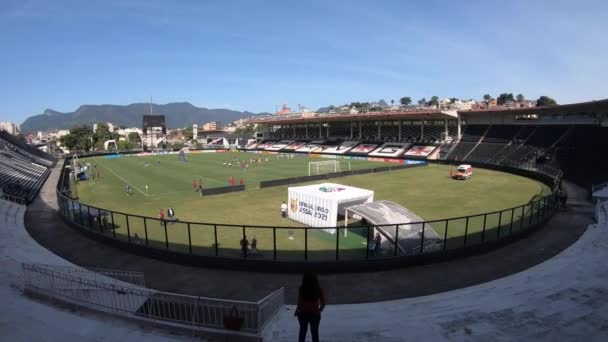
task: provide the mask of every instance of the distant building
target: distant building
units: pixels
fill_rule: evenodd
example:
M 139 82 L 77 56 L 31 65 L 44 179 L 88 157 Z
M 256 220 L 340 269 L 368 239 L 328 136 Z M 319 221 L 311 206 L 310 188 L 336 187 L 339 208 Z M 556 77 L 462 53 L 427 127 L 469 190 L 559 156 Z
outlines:
M 285 105 L 284 103 L 281 110 L 276 112 L 277 115 L 282 115 L 291 114 L 292 112 L 291 108 L 287 107 L 286 103 Z
M 4 130 L 9 133 L 13 135 L 16 135 L 20 133 L 20 130 L 19 125 L 9 121 L 3 121 L 5 122 L 0 122 L 0 130 Z
M 109 132 L 114 132 L 114 126 L 113 124 L 108 122 L 107 124 L 106 122 L 106 124 L 108 128 Z M 94 124 L 93 127 L 93 131 L 96 132 L 98 127 L 98 124 Z
M 117 133 L 121 136 L 127 136 L 131 133 L 138 133 L 141 137 L 143 134 L 143 130 L 139 128 L 135 127 L 131 128 L 127 128 L 121 129 L 116 130 L 116 134 Z
M 56 134 L 57 139 L 58 138 L 62 138 L 61 137 L 69 134 L 70 132 L 70 130 L 58 130 Z
M 213 131 L 220 130 L 221 128 L 221 122 L 217 121 L 214 121 L 206 123 L 203 126 L 203 130 L 206 131 Z

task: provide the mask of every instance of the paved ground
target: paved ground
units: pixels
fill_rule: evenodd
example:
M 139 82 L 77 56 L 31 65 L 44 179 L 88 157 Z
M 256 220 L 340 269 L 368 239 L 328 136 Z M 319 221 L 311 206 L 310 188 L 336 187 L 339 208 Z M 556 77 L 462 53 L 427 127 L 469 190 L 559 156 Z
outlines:
M 178 341 L 191 341 L 188 337 L 180 336 L 148 326 L 144 327 L 126 320 L 88 311 L 76 310 L 70 307 L 60 307 L 23 296 L 20 288 L 22 284 L 22 276 L 21 263 L 46 263 L 55 265 L 74 266 L 37 244 L 27 233 L 23 224 L 25 206 L 0 200 L 0 266 L 0 302 L 2 306 L 0 313 L 0 341 L 20 342 L 43 341 L 106 341 L 110 342 L 139 341 L 161 342 Z
M 328 306 L 323 313 L 320 329 L 321 340 L 328 341 L 508 341 L 608 341 L 608 265 L 604 262 L 608 257 L 608 203 L 604 203 L 604 215 L 599 220 L 599 224 L 591 225 L 581 238 L 573 245 L 553 258 L 524 271 L 504 278 L 471 287 L 428 296 L 376 303 Z M 296 341 L 298 325 L 293 316 L 293 305 L 283 309 L 275 321 L 265 331 L 264 340 L 278 342 Z
M 460 259 L 449 262 L 372 273 L 327 275 L 320 277 L 330 304 L 374 302 L 428 295 L 461 288 L 494 280 L 526 269 L 552 257 L 576 241 L 592 221 L 592 207 L 586 200 L 587 194 L 576 186 L 566 183 L 569 193 L 570 208 L 554 216 L 545 227 L 529 237 L 497 250 L 484 254 Z M 94 266 L 113 269 L 144 271 L 150 287 L 166 291 L 196 295 L 245 300 L 257 300 L 282 286 L 286 287 L 287 301 L 293 303 L 300 276 L 293 275 L 230 271 L 183 266 L 137 256 L 116 248 L 110 247 L 89 239 L 63 223 L 57 214 L 55 187 L 59 171 L 56 167 L 47 181 L 39 197 L 28 209 L 26 216 L 26 226 L 29 232 L 39 243 L 65 259 L 82 266 Z

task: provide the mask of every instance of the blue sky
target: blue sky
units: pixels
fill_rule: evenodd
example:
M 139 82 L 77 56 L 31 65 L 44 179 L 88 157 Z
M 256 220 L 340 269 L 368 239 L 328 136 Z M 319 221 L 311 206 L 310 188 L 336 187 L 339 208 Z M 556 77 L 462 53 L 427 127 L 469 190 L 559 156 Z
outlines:
M 86 1 L 2 0 L 0 4 L 0 119 L 21 122 L 27 117 L 50 108 L 61 111 L 72 111 L 82 104 L 124 104 L 149 101 L 150 96 L 158 103 L 188 101 L 198 106 L 256 111 L 274 111 L 276 105 L 287 103 L 293 108 L 299 103 L 315 109 L 321 106 L 358 101 L 391 100 L 404 96 L 478 98 L 487 92 L 495 96 L 502 92 L 523 93 L 528 99 L 548 94 L 562 104 L 608 97 L 608 19 L 608 1 L 286 1 L 167 1 L 145 0 Z

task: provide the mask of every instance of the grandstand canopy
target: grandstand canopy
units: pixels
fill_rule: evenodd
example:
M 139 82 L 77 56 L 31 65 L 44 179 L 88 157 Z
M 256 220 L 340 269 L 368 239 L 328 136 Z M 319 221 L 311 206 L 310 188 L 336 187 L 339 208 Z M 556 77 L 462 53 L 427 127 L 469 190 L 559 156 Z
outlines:
M 337 122 L 366 121 L 391 120 L 433 120 L 454 119 L 455 117 L 449 114 L 436 111 L 405 111 L 401 112 L 372 112 L 357 114 L 337 114 L 321 115 L 309 117 L 278 117 L 264 118 L 251 121 L 250 123 L 264 124 L 283 125 L 303 123 L 318 123 Z
M 370 202 L 346 207 L 345 210 L 350 214 L 355 214 L 363 218 L 368 222 L 375 225 L 404 224 L 412 222 L 422 222 L 422 219 L 406 208 L 388 200 L 379 200 L 381 201 Z

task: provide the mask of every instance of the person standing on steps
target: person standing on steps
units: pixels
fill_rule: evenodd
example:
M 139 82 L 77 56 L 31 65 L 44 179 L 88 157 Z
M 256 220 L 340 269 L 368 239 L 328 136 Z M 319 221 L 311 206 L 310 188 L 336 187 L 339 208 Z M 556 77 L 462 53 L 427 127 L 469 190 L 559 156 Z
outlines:
M 319 326 L 322 312 L 326 304 L 324 294 L 316 275 L 311 273 L 308 273 L 303 276 L 301 285 L 299 289 L 297 307 L 294 314 L 298 318 L 299 324 L 299 337 L 298 341 L 303 342 L 305 341 L 309 324 L 313 342 L 319 342 Z

